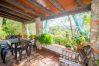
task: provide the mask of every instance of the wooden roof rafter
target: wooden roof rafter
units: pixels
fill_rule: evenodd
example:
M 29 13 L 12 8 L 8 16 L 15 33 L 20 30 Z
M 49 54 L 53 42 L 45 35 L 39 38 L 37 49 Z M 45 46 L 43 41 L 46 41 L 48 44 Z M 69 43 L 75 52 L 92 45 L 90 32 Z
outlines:
M 5 11 L 3 12 L 11 13 L 18 16 L 28 20 L 31 20 L 31 18 L 21 15 L 21 14 L 10 10 L 1 6 L 0 7 L 0 11 Z
M 53 5 L 61 11 L 64 11 L 64 8 L 59 4 L 57 0 L 49 0 Z
M 44 7 L 35 0 L 28 0 L 28 1 L 39 8 L 48 14 L 52 14 L 52 12 L 46 8 Z
M 16 0 L 4 0 L 4 1 L 13 5 L 22 9 L 23 9 L 23 11 L 32 13 L 34 16 L 41 17 L 45 15 L 41 14 L 40 14 L 36 12 L 32 9 L 29 7 L 25 5 L 24 5 Z
M 71 15 L 83 12 L 90 11 L 91 9 L 91 4 L 89 4 L 89 5 L 77 7 L 76 8 L 71 10 L 65 11 L 55 14 L 51 15 L 47 17 L 42 18 L 42 20 L 49 19 L 51 19 L 61 17 L 68 15 Z
M 15 20 L 21 22 L 26 22 L 28 20 L 24 20 L 20 18 L 10 15 L 0 11 L 0 16 L 10 19 Z
M 5 8 L 18 13 L 22 15 L 33 19 L 34 18 L 36 18 L 32 15 L 27 13 L 25 13 L 22 11 L 18 9 L 12 5 L 8 4 L 9 3 L 4 2 L 1 0 L 0 3 L 1 1 L 0 6 L 1 6 Z
M 58 8 L 57 8 L 48 0 L 44 0 L 44 1 L 46 4 L 48 8 L 49 9 L 54 13 L 55 13 L 59 12 Z
M 45 16 L 48 15 L 48 14 L 41 9 L 39 8 L 38 7 L 27 0 L 19 0 L 20 3 L 24 5 L 26 5 L 26 7 L 28 7 L 34 10 L 36 13 L 41 14 Z
M 13 14 L 0 10 L 1 13 L 4 13 L 12 16 L 18 18 L 22 20 L 28 21 L 29 20 L 18 16 L 14 14 Z
M 25 22 L 27 21 L 20 20 L 16 18 L 13 17 L 13 19 L 11 16 L 0 13 L 0 16 L 6 18 L 13 20 L 20 22 Z
M 69 10 L 76 7 L 78 4 L 76 0 L 57 0 L 57 1 L 64 9 L 65 10 Z

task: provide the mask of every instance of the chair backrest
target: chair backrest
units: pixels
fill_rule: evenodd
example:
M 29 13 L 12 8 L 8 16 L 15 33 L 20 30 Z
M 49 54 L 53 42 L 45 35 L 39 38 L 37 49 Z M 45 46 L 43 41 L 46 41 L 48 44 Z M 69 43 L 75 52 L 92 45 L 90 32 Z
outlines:
M 63 58 L 64 58 L 71 61 L 76 62 L 78 62 L 79 54 L 79 53 L 74 52 L 70 50 L 64 49 L 62 52 Z
M 91 58 L 93 58 L 93 49 L 89 46 L 85 46 L 81 48 L 81 50 L 80 48 L 78 52 L 74 52 L 70 50 L 64 49 L 63 48 L 62 54 L 62 58 L 66 59 L 67 60 L 75 62 L 80 64 L 84 66 L 87 65 Z M 94 62 L 93 61 L 93 63 L 94 63 Z
M 89 60 L 93 57 L 93 49 L 88 45 L 89 46 L 85 46 L 80 49 L 79 49 L 78 53 L 79 51 L 80 58 L 81 60 L 80 61 L 84 64 L 88 64 Z

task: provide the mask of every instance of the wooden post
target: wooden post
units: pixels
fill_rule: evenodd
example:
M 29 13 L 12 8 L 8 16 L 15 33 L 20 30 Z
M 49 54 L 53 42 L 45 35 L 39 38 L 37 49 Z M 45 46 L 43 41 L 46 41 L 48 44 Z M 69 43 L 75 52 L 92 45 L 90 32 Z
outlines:
M 92 16 L 91 20 L 92 18 L 91 23 L 91 33 L 90 37 L 91 39 L 91 43 L 95 44 L 96 45 L 92 46 L 94 50 L 95 55 L 95 59 L 98 60 L 99 58 L 99 0 L 93 0 L 92 3 L 91 9 L 92 7 L 91 12 L 92 12 Z

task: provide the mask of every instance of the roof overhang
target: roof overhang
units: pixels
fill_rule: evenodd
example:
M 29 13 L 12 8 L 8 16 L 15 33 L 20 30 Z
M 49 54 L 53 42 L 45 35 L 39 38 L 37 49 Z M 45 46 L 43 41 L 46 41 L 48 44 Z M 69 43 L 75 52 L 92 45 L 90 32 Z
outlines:
M 22 22 L 26 22 L 28 23 L 33 21 L 34 20 L 36 19 L 34 18 L 40 17 L 42 20 L 47 19 L 58 18 L 56 17 L 64 16 L 72 14 L 75 14 L 87 11 L 90 11 L 91 9 L 91 0 L 0 0 L 0 16 L 14 20 Z

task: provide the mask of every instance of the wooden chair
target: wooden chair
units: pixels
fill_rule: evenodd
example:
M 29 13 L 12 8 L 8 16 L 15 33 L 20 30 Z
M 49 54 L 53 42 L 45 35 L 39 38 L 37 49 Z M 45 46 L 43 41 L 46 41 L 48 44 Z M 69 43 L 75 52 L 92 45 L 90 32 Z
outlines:
M 36 51 L 37 50 L 36 43 L 37 39 L 35 38 L 31 39 L 30 38 L 30 42 L 34 52 L 34 49 Z
M 79 49 L 77 53 L 69 50 L 64 49 L 66 50 L 63 50 L 63 52 L 60 58 L 59 57 L 60 65 L 61 66 L 90 66 L 89 63 L 90 60 L 92 63 L 92 65 L 90 62 L 91 66 L 96 66 L 96 65 L 94 61 L 93 49 L 89 46 L 85 46 L 83 47 L 80 49 Z
M 23 51 L 26 51 L 27 56 L 30 56 L 31 52 L 31 46 L 29 45 L 30 41 L 25 41 L 27 40 L 22 41 L 19 40 L 18 44 L 17 42 L 17 48 L 15 48 L 15 44 L 12 45 L 11 48 L 12 55 L 14 55 L 18 56 L 15 54 L 19 53 L 19 58 L 21 61 L 22 57 Z M 18 49 L 17 50 L 17 51 L 14 50 Z M 17 59 L 16 57 L 15 59 Z M 13 47 L 13 45 L 14 45 L 14 46 Z
M 91 65 L 91 66 L 96 66 L 96 64 L 95 64 L 95 58 L 94 57 L 93 49 L 89 45 L 88 46 L 85 46 L 78 50 L 78 52 L 80 56 L 80 60 L 79 61 L 82 64 L 82 66 L 90 66 Z M 89 63 L 91 61 L 91 63 Z M 91 64 L 89 65 L 89 64 Z
M 78 59 L 79 55 L 79 53 L 73 52 L 74 51 L 64 49 L 62 52 L 62 54 L 59 59 L 60 65 L 61 66 L 81 66 L 79 63 Z
M 21 61 L 22 57 L 23 51 L 26 51 L 27 56 L 30 56 L 31 54 L 31 45 L 28 44 L 31 42 L 27 41 L 21 41 L 20 43 L 18 53 L 19 51 L 19 57 Z

